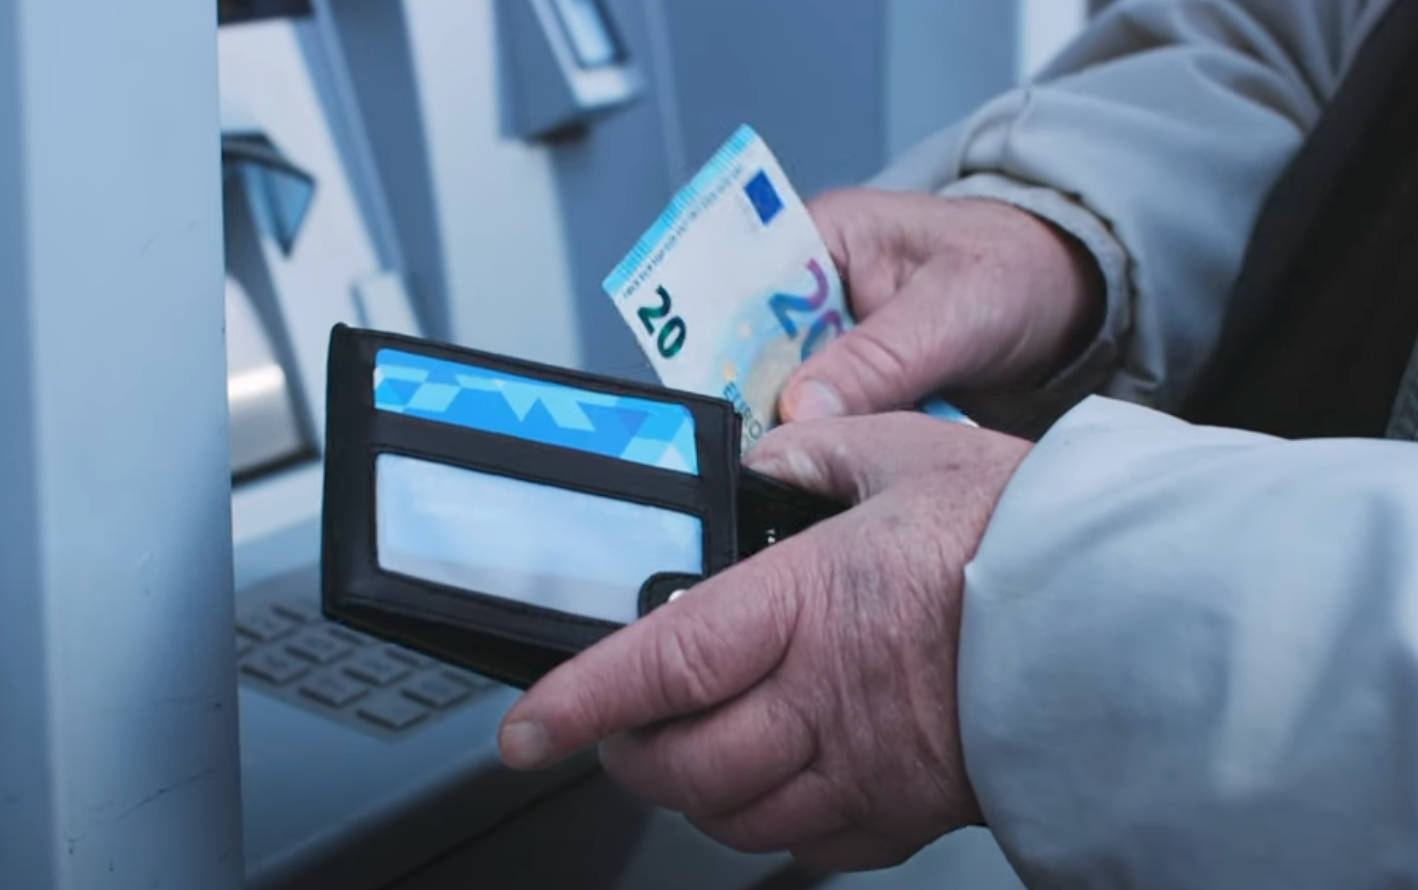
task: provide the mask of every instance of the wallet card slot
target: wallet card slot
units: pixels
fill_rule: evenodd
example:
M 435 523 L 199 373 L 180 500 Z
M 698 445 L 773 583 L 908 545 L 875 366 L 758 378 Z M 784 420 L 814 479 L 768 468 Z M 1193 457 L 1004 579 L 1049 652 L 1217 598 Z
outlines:
M 703 512 L 710 496 L 708 479 L 555 446 L 472 429 L 431 423 L 399 415 L 380 413 L 370 419 L 370 447 L 373 452 L 395 452 L 428 460 L 511 476 L 566 489 L 684 511 Z
M 705 527 L 694 514 L 396 454 L 382 453 L 375 462 L 375 551 L 379 569 L 461 590 L 477 592 L 541 608 L 619 623 L 629 623 L 639 617 L 639 592 L 647 577 L 663 573 L 702 574 Z
M 689 475 L 698 475 L 699 465 L 695 417 L 684 404 L 608 392 L 558 380 L 546 379 L 394 348 L 381 348 L 376 354 L 372 378 L 374 409 L 429 421 L 594 454 Z

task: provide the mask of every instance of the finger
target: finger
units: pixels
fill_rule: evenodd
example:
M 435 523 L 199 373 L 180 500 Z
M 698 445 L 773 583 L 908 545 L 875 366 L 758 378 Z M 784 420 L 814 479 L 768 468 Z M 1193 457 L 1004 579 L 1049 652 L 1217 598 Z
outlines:
M 948 383 L 963 382 L 982 358 L 989 339 L 969 335 L 990 326 L 991 300 L 962 292 L 979 282 L 979 276 L 942 273 L 933 263 L 919 269 L 894 296 L 803 364 L 786 385 L 779 407 L 782 416 L 793 421 L 884 411 L 907 406 Z
M 504 719 L 498 740 L 507 765 L 526 769 L 543 767 L 610 735 L 708 709 L 743 692 L 770 672 L 783 656 L 796 621 L 797 598 L 793 585 L 799 582 L 801 560 L 815 564 L 810 537 L 798 535 L 756 558 L 714 576 L 686 595 L 615 633 L 549 673 L 515 704 Z
M 691 814 L 724 812 L 738 808 L 784 783 L 808 765 L 816 755 L 815 732 L 801 713 L 770 688 L 771 681 L 706 714 L 675 721 L 649 730 L 612 736 L 601 745 L 601 762 L 606 771 L 634 794 L 654 804 Z
M 855 829 L 849 828 L 792 846 L 790 850 L 795 859 L 811 869 L 825 871 L 853 871 L 882 869 L 899 865 L 911 857 L 921 846 Z
M 851 821 L 825 777 L 809 769 L 799 773 L 786 783 L 736 811 L 719 815 L 695 816 L 690 819 L 697 828 L 720 842 L 745 852 L 768 852 L 791 848 L 827 835 L 839 833 L 850 827 Z
M 984 439 L 999 434 L 942 422 L 921 414 L 902 412 L 892 414 L 838 418 L 780 426 L 765 435 L 743 459 L 748 468 L 829 498 L 858 503 L 902 480 L 958 465 L 965 451 L 977 449 Z

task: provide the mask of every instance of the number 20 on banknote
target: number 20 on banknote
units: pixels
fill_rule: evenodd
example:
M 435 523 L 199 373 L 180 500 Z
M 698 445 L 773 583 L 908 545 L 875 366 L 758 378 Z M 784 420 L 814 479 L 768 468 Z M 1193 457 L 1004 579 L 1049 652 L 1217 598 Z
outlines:
M 769 306 L 786 336 L 796 339 L 798 335 L 798 325 L 794 318 L 811 318 L 811 324 L 802 340 L 800 354 L 800 360 L 805 361 L 825 342 L 843 332 L 845 324 L 842 312 L 833 308 L 823 309 L 831 294 L 831 286 L 828 276 L 817 259 L 809 259 L 806 268 L 814 277 L 815 288 L 811 294 L 802 296 L 776 292 L 769 300 Z
M 603 283 L 664 384 L 730 399 L 744 418 L 745 444 L 750 444 L 776 422 L 774 406 L 786 380 L 804 360 L 850 326 L 839 277 L 807 211 L 771 152 L 752 129 L 742 126 L 680 193 Z
M 805 361 L 826 342 L 844 331 L 846 323 L 840 310 L 829 308 L 820 313 L 832 292 L 828 276 L 817 259 L 807 260 L 806 269 L 814 281 L 814 289 L 809 294 L 773 293 L 768 299 L 768 305 L 783 335 L 796 341 L 800 332 L 799 320 L 810 325 L 801 341 L 800 360 Z M 653 338 L 659 355 L 665 359 L 673 359 L 684 345 L 688 332 L 686 323 L 681 316 L 673 314 L 673 298 L 664 285 L 656 287 L 650 303 L 635 310 L 647 335 Z

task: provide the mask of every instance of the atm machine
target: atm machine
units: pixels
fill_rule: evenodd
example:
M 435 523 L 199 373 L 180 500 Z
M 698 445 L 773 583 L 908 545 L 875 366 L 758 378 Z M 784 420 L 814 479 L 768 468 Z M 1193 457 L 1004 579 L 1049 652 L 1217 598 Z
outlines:
M 436 890 L 446 887 L 909 887 L 926 880 L 989 888 L 1019 886 L 985 832 L 959 832 L 898 869 L 865 876 L 814 876 L 796 870 L 788 857 L 739 855 L 700 836 L 679 817 L 641 807 L 611 787 L 588 756 L 541 775 L 514 774 L 500 767 L 493 736 L 515 691 L 322 621 L 317 608 L 325 342 L 337 321 L 406 332 L 593 371 L 649 379 L 650 371 L 598 283 L 677 188 L 739 122 L 752 123 L 770 141 L 804 194 L 865 179 L 897 151 L 1014 80 L 1016 5 L 983 0 L 827 4 L 786 0 L 219 0 L 219 30 L 187 0 L 156 0 L 140 13 L 107 11 L 76 41 L 52 0 L 19 0 L 0 16 L 0 150 L 0 196 L 11 183 L 34 203 L 1 201 L 0 239 L 0 292 L 19 293 L 22 325 L 0 328 L 0 368 L 23 385 L 0 393 L 0 412 L 35 434 L 0 440 L 0 481 L 13 496 L 0 509 L 0 580 L 13 621 L 0 635 L 0 721 L 23 721 L 0 764 L 0 885 L 21 887 L 211 887 Z M 90 242 L 105 248 L 114 294 L 139 309 L 87 311 L 97 280 L 46 247 L 68 238 L 79 256 Z M 128 203 L 68 229 L 36 211 L 50 201 L 73 213 L 100 196 Z M 35 164 L 52 146 L 102 187 L 67 187 Z M 73 107 L 35 109 L 32 83 L 57 76 Z M 76 50 L 63 65 L 10 49 L 62 40 Z M 72 396 L 108 374 L 118 401 Z M 120 431 L 67 445 L 86 424 Z M 69 142 L 83 139 L 86 151 L 117 150 L 95 165 Z M 118 601 L 91 593 L 107 571 Z M 203 249 L 167 246 L 174 227 Z M 149 410 L 144 393 L 185 410 Z M 164 258 L 157 272 L 141 259 L 146 249 Z M 220 353 L 227 355 L 224 400 L 218 382 Z M 56 556 L 74 546 L 82 569 Z

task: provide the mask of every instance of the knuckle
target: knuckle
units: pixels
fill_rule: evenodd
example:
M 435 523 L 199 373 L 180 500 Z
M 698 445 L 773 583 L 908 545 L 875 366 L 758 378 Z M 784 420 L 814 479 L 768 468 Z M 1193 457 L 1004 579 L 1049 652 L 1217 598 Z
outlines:
M 587 683 L 574 687 L 567 705 L 567 712 L 570 724 L 584 729 L 586 738 L 599 739 L 606 737 L 612 729 L 608 708 L 597 688 Z
M 868 393 L 868 388 L 893 390 L 901 387 L 908 378 L 913 363 L 909 359 L 909 350 L 906 346 L 869 328 L 864 327 L 853 331 L 836 342 L 836 347 L 846 360 L 838 366 L 851 368 L 854 376 L 850 381 L 855 391 L 864 398 Z M 874 409 L 888 407 L 884 405 L 873 405 Z
M 665 708 L 672 711 L 695 711 L 704 709 L 715 703 L 714 691 L 717 687 L 717 673 L 711 652 L 712 644 L 696 626 L 674 621 L 660 637 L 658 644 L 650 649 L 653 659 L 648 676 L 655 678 L 659 686 L 658 693 Z
M 776 428 L 759 441 L 744 458 L 745 465 L 756 472 L 790 481 L 815 478 L 820 475 L 816 463 L 811 456 L 817 431 L 813 424 L 793 423 Z

